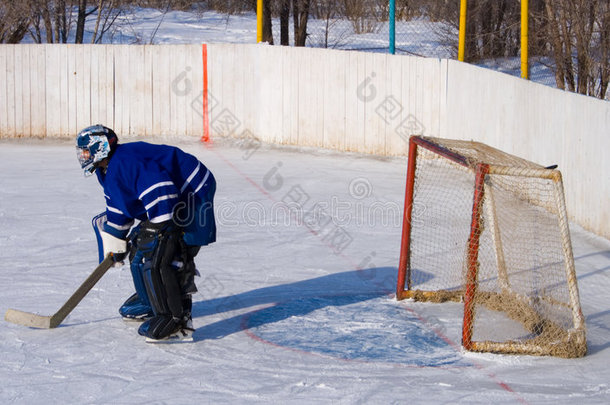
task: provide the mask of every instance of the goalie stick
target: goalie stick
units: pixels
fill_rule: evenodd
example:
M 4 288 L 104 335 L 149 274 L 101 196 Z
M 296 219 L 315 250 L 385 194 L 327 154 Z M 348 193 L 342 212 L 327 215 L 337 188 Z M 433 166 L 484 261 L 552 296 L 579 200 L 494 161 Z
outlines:
M 5 315 L 5 320 L 12 323 L 35 328 L 56 328 L 79 303 L 108 270 L 113 266 L 114 262 L 110 253 L 98 266 L 91 274 L 78 288 L 59 310 L 54 314 L 49 316 L 45 316 L 8 308 Z

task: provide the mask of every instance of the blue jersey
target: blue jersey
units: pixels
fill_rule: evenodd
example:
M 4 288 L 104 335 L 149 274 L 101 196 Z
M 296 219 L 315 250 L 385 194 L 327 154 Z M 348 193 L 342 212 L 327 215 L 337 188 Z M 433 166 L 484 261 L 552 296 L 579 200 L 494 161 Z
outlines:
M 215 180 L 210 171 L 195 157 L 173 146 L 151 144 L 143 142 L 133 142 L 118 145 L 111 157 L 106 172 L 96 170 L 97 177 L 105 192 L 107 221 L 103 230 L 120 238 L 125 238 L 135 220 L 148 221 L 159 223 L 173 219 L 174 210 L 178 203 L 188 204 L 192 201 L 212 201 L 215 188 Z

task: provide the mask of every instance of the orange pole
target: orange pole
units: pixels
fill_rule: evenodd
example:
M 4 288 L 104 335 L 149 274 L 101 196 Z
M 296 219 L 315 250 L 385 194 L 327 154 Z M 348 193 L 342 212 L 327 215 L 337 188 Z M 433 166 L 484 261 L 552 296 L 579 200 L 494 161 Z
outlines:
M 203 84 L 202 105 L 203 127 L 203 133 L 201 141 L 206 143 L 210 142 L 209 126 L 208 97 L 208 85 L 207 62 L 207 45 L 202 43 L 203 72 Z
M 478 164 L 476 170 L 475 187 L 473 201 L 473 207 L 471 225 L 471 231 L 468 243 L 468 264 L 464 297 L 464 315 L 463 320 L 462 343 L 463 347 L 467 350 L 472 349 L 472 338 L 474 314 L 473 313 L 477 279 L 478 275 L 478 260 L 480 233 L 482 232 L 480 220 L 482 211 L 482 206 L 484 194 L 484 180 L 489 171 L 489 165 L 485 164 Z
M 409 139 L 408 166 L 406 184 L 404 212 L 401 245 L 401 250 L 399 262 L 399 268 L 396 293 L 396 299 L 401 300 L 405 287 L 405 281 L 407 284 L 407 289 L 410 290 L 411 286 L 411 279 L 409 258 L 410 256 L 410 243 L 412 216 L 414 183 L 415 177 L 417 147 L 414 136 Z

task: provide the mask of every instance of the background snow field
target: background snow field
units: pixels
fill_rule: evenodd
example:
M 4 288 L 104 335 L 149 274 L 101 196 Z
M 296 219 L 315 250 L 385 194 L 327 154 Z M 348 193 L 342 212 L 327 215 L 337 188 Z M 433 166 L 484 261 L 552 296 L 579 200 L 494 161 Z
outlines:
M 168 141 L 199 157 L 214 173 L 218 181 L 216 208 L 219 230 L 217 243 L 202 249 L 196 261 L 202 276 L 197 279 L 199 291 L 194 297 L 194 343 L 160 345 L 148 344 L 137 333 L 138 324 L 121 321 L 116 309 L 133 292 L 128 267 L 111 269 L 58 329 L 38 330 L 0 321 L 0 403 L 4 404 L 209 403 L 573 403 L 604 404 L 610 401 L 610 242 L 573 227 L 572 233 L 581 298 L 588 329 L 588 356 L 578 359 L 465 353 L 460 349 L 461 305 L 397 302 L 393 297 L 399 252 L 406 161 L 312 150 L 263 146 L 255 151 L 220 140 L 207 147 L 195 141 Z M 71 141 L 0 141 L 0 312 L 12 308 L 48 315 L 54 313 L 97 265 L 97 248 L 89 220 L 105 208 L 102 192 L 95 178 L 83 178 Z

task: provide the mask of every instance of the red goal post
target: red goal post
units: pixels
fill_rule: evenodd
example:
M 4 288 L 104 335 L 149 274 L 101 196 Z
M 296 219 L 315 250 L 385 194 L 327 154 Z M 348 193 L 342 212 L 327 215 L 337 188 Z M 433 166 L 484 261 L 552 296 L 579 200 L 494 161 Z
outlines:
M 574 357 L 586 354 L 585 322 L 581 311 L 561 175 L 558 170 L 549 169 L 478 142 L 462 141 L 414 136 L 410 138 L 401 247 L 396 296 L 398 300 L 406 299 L 437 302 L 452 301 L 463 302 L 462 344 L 465 350 Z

